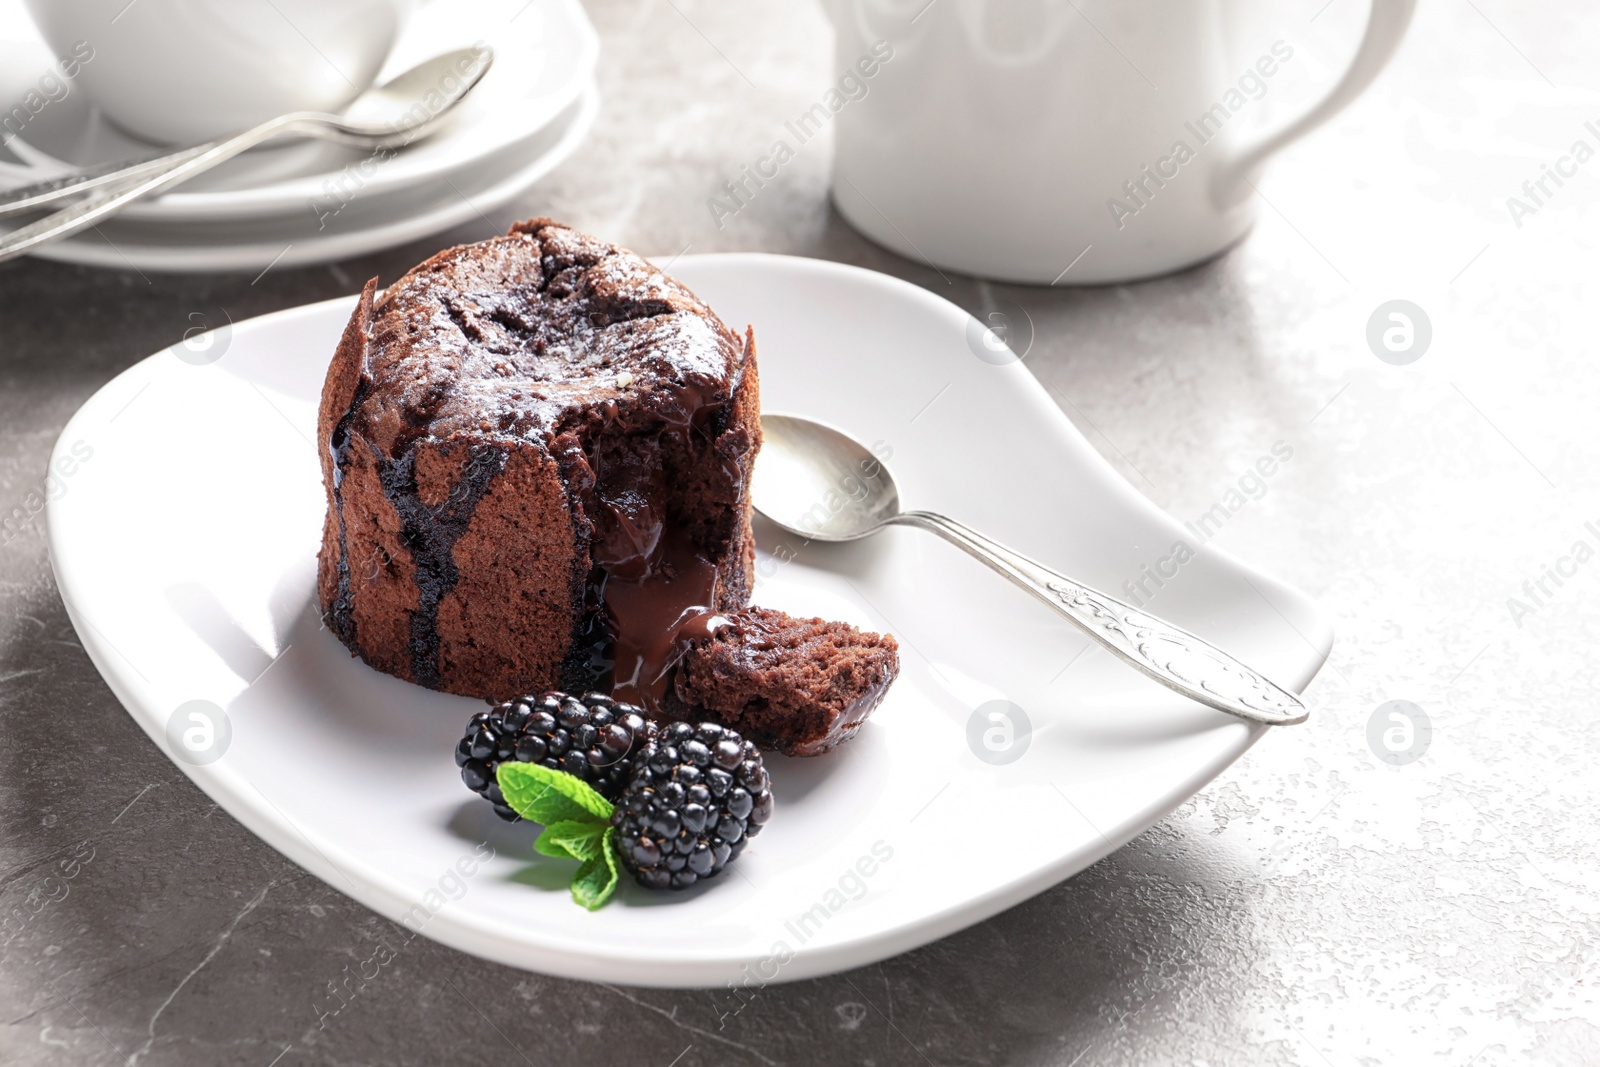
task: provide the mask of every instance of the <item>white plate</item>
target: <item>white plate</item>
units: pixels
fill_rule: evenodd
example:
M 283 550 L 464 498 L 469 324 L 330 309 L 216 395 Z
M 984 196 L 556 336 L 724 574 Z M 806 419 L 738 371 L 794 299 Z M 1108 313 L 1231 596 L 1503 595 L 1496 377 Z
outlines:
M 600 107 L 598 89 L 592 85 L 559 116 L 521 143 L 482 163 L 468 176 L 448 177 L 413 188 L 371 194 L 365 189 L 336 214 L 323 220 L 303 205 L 298 216 L 229 222 L 153 223 L 119 218 L 33 253 L 40 258 L 119 269 L 166 271 L 262 270 L 270 266 L 297 266 L 328 262 L 392 247 L 481 217 L 519 195 L 571 155 L 591 128 Z
M 221 361 L 197 368 L 163 352 L 129 369 L 96 394 L 64 429 L 54 461 L 75 469 L 48 507 L 55 575 L 85 648 L 134 718 L 165 752 L 167 719 L 186 701 L 206 699 L 228 709 L 232 744 L 217 762 L 180 768 L 247 827 L 317 876 L 392 919 L 434 903 L 420 931 L 448 945 L 518 967 L 585 979 L 668 986 L 792 980 L 868 964 L 980 921 L 1064 879 L 1138 834 L 1208 782 L 1266 731 L 1180 699 L 1095 651 L 1059 618 L 951 547 L 915 530 L 897 528 L 852 546 L 815 546 L 783 564 L 770 554 L 783 539 L 764 526 L 756 602 L 892 630 L 903 641 L 903 674 L 861 736 L 827 758 L 772 760 L 777 812 L 728 876 L 684 894 L 652 894 L 628 883 L 609 906 L 591 915 L 569 901 L 564 863 L 531 858 L 532 826 L 503 824 L 459 783 L 451 747 L 479 702 L 432 693 L 371 671 L 321 628 L 312 587 L 323 505 L 313 425 L 324 369 L 353 302 L 345 298 L 237 324 Z M 1113 590 L 1185 535 L 1179 526 L 1129 487 L 1079 435 L 1022 365 L 991 366 L 972 355 L 963 311 L 914 285 L 852 267 L 771 255 L 684 257 L 672 269 L 735 325 L 756 324 L 766 408 L 809 413 L 887 447 L 907 502 L 943 510 L 1083 579 Z M 1306 597 L 1209 549 L 1182 567 L 1155 603 L 1175 620 L 1300 690 L 1325 660 L 1332 633 Z M 974 708 L 1002 697 L 1023 707 L 1035 728 L 1022 758 L 1001 767 L 979 761 L 966 741 Z M 450 872 L 484 838 L 497 855 L 464 880 Z
M 484 41 L 496 49 L 495 65 L 437 134 L 399 154 L 362 179 L 363 195 L 373 196 L 467 173 L 524 140 L 569 108 L 590 82 L 599 51 L 598 37 L 578 0 L 453 0 L 426 5 L 411 19 L 379 77 L 380 82 L 439 52 Z M 121 217 L 149 221 L 233 220 L 307 213 L 309 202 L 328 200 L 331 189 L 350 186 L 346 168 L 360 164 L 370 153 L 350 147 L 311 141 L 272 144 L 242 155 L 164 195 L 130 206 Z M 146 156 L 161 150 L 124 133 L 105 120 L 80 89 L 46 105 L 21 133 L 12 149 L 43 171 Z M 0 86 L 5 100 L 20 99 L 50 60 L 27 24 L 0 31 Z

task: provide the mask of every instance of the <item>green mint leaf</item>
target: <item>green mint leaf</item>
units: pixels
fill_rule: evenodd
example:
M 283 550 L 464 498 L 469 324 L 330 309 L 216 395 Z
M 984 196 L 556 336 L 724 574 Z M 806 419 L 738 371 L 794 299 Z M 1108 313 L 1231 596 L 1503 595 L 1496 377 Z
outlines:
M 614 892 L 619 880 L 618 863 L 615 841 L 615 828 L 607 826 L 601 838 L 598 853 L 582 862 L 570 886 L 574 901 L 589 910 L 596 910 L 607 902 Z
M 497 780 L 508 805 L 525 819 L 545 826 L 534 846 L 536 852 L 549 857 L 581 861 L 569 887 L 576 903 L 592 911 L 602 906 L 613 894 L 620 878 L 614 828 L 609 825 L 614 806 L 581 779 L 564 772 L 529 763 L 505 762 L 497 767 Z
M 609 822 L 614 807 L 589 785 L 573 775 L 534 764 L 508 761 L 497 765 L 497 780 L 508 805 L 525 819 L 545 825 L 568 821 L 587 822 Z
M 547 856 L 587 861 L 599 855 L 603 849 L 604 836 L 611 830 L 609 824 L 595 822 L 563 821 L 547 825 L 534 845 L 535 851 Z

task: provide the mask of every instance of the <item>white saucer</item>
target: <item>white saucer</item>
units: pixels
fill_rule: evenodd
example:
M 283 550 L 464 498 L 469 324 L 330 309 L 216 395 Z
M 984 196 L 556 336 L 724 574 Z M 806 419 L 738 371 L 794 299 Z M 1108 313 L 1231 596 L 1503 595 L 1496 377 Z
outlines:
M 598 89 L 592 84 L 559 115 L 526 140 L 479 164 L 470 175 L 446 176 L 414 187 L 381 193 L 363 191 L 335 215 L 321 219 L 306 206 L 290 217 L 229 221 L 174 223 L 119 218 L 33 253 L 40 258 L 101 267 L 153 271 L 251 271 L 328 262 L 388 248 L 456 226 L 494 211 L 533 185 L 576 150 L 592 126 L 600 106 Z
M 49 502 L 50 558 L 81 642 L 136 722 L 169 755 L 168 722 L 185 702 L 206 699 L 227 710 L 232 743 L 214 763 L 176 765 L 250 830 L 337 889 L 443 943 L 517 967 L 584 979 L 666 987 L 789 981 L 868 964 L 978 922 L 1070 876 L 1130 839 L 1187 799 L 1267 732 L 1179 698 L 1097 650 L 1054 614 L 953 548 L 914 529 L 892 528 L 864 542 L 771 554 L 794 540 L 759 525 L 758 603 L 889 630 L 902 641 L 903 674 L 858 738 L 825 758 L 770 760 L 778 806 L 770 823 L 725 877 L 683 894 L 653 894 L 630 884 L 595 914 L 570 902 L 563 863 L 532 856 L 533 826 L 503 824 L 460 783 L 451 748 L 479 702 L 430 692 L 369 670 L 320 627 L 313 582 L 324 505 L 314 416 L 326 366 L 354 301 L 349 297 L 242 322 L 216 339 L 219 362 L 194 367 L 167 350 L 136 365 L 101 389 L 66 426 L 52 460 L 66 489 Z M 885 453 L 908 505 L 940 509 L 1092 584 L 1115 591 L 1186 532 L 1125 483 L 1083 439 L 1020 362 L 997 367 L 973 354 L 969 316 L 925 289 L 842 264 L 761 255 L 682 257 L 672 270 L 738 328 L 750 321 L 759 333 L 765 407 L 806 413 L 840 426 Z M 1332 643 L 1328 625 L 1305 596 L 1207 547 L 1159 591 L 1153 607 L 1298 691 L 1315 675 Z M 1002 698 L 1023 708 L 1033 730 L 1015 762 L 992 766 L 968 744 L 975 708 Z M 497 853 L 480 867 L 472 853 L 485 840 Z
M 484 41 L 496 50 L 495 64 L 440 132 L 389 160 L 361 179 L 362 195 L 370 197 L 470 173 L 564 114 L 591 82 L 599 49 L 598 36 L 578 0 L 455 0 L 423 6 L 411 20 L 379 78 L 380 82 L 439 52 Z M 306 213 L 310 202 L 328 199 L 331 190 L 351 185 L 345 168 L 362 163 L 371 153 L 329 143 L 301 141 L 266 146 L 238 157 L 164 195 L 131 206 L 119 217 L 149 221 L 235 220 Z M 11 152 L 31 163 L 41 176 L 66 168 L 149 155 L 162 150 L 132 137 L 107 122 L 79 89 L 45 105 L 11 145 Z M 50 58 L 26 22 L 0 26 L 0 99 L 21 99 Z

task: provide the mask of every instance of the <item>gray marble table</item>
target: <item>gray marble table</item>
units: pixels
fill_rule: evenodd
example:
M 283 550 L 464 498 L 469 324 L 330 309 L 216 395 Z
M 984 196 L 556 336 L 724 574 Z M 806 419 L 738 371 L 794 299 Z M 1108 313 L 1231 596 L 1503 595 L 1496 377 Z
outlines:
M 325 268 L 190 277 L 80 269 L 24 260 L 0 266 L 0 514 L 27 513 L 50 446 L 74 409 L 118 370 L 178 339 L 192 309 L 223 304 L 237 319 L 354 291 L 373 273 L 387 281 L 443 243 L 487 237 L 518 216 L 547 213 L 650 254 L 757 249 L 837 259 L 904 276 L 974 310 L 1020 304 L 1037 327 L 1027 361 L 1082 431 L 1132 483 L 1181 520 L 1207 513 L 1280 440 L 1294 457 L 1246 495 L 1214 542 L 1314 594 L 1335 621 L 1340 639 L 1313 686 L 1313 721 L 1272 735 L 1188 804 L 1102 863 L 1011 911 L 938 943 L 860 971 L 769 989 L 723 1026 L 716 994 L 591 985 L 512 971 L 421 941 L 320 1028 L 313 1004 L 393 926 L 285 860 L 213 806 L 131 723 L 80 648 L 52 582 L 40 516 L 25 514 L 0 545 L 0 1056 L 5 1064 L 796 1064 L 1412 1064 L 1444 1067 L 1600 1063 L 1599 724 L 1596 707 L 1600 524 L 1596 435 L 1600 159 L 1514 215 L 1508 203 L 1600 126 L 1600 19 L 1576 7 L 1451 0 L 1425 4 L 1395 66 L 1359 105 L 1278 161 L 1261 185 L 1260 225 L 1239 248 L 1198 270 L 1144 284 L 1085 290 L 1012 288 L 941 276 L 862 241 L 828 207 L 826 139 L 810 144 L 738 216 L 717 221 L 705 202 L 835 77 L 826 20 L 801 0 L 592 0 L 604 40 L 602 121 L 576 156 L 515 205 L 437 239 Z M 1364 15 L 1355 0 L 1292 0 L 1260 34 L 1294 41 L 1303 73 L 1273 89 L 1287 107 L 1336 69 Z M 1414 301 L 1432 322 L 1430 349 L 1406 367 L 1380 362 L 1365 339 L 1369 315 L 1392 298 Z M 1390 700 L 1412 701 L 1432 723 L 1426 752 L 1400 767 L 1380 760 L 1368 722 Z M 161 523 L 159 500 L 127 522 Z

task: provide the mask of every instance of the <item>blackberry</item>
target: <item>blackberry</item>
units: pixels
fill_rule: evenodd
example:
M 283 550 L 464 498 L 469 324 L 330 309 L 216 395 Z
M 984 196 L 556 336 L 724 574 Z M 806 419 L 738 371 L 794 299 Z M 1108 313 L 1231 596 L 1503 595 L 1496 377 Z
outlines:
M 712 723 L 691 724 L 678 722 L 662 725 L 633 758 L 632 775 L 612 817 L 622 862 L 643 886 L 653 889 L 684 889 L 721 872 L 743 849 L 748 839 L 758 833 L 770 817 L 774 805 L 769 778 L 757 747 L 734 731 Z
M 510 760 L 535 763 L 579 777 L 613 802 L 628 785 L 631 757 L 656 731 L 638 708 L 595 692 L 579 697 L 553 690 L 540 695 L 520 697 L 473 716 L 456 748 L 456 761 L 466 786 L 493 804 L 497 815 L 510 822 L 520 818 L 506 803 L 495 778 L 498 764 Z

